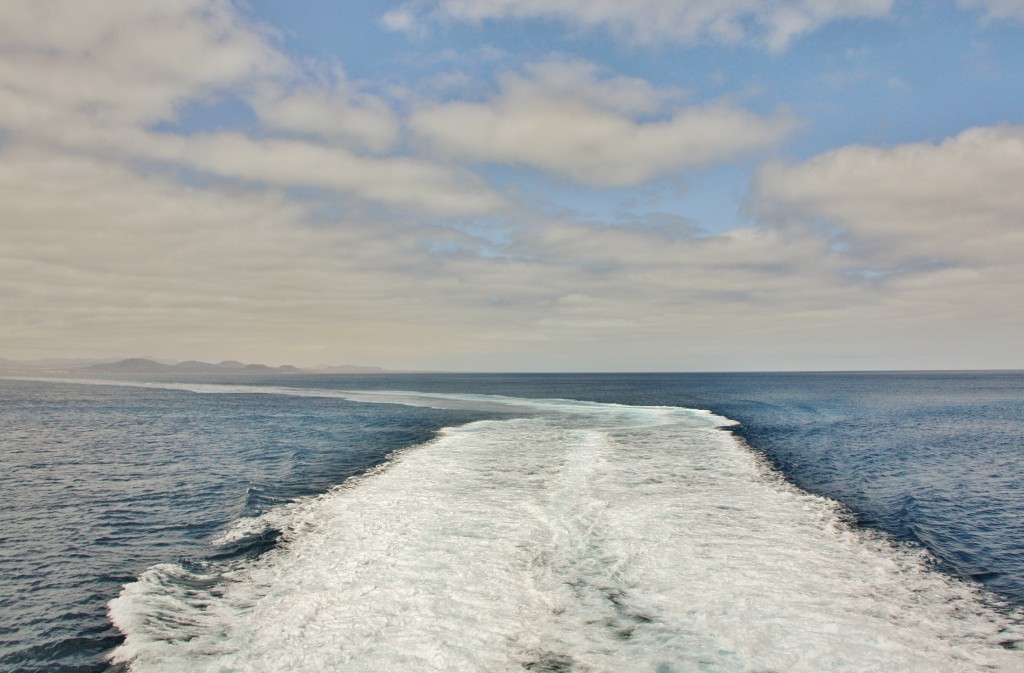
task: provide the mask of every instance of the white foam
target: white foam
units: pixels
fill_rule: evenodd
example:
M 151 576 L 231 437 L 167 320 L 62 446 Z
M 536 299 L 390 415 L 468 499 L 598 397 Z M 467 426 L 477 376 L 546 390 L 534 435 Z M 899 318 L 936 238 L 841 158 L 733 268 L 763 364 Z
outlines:
M 395 390 L 377 391 L 348 390 L 262 385 L 184 382 L 164 382 L 103 379 L 46 377 L 13 377 L 0 377 L 9 380 L 84 385 L 171 390 L 203 394 L 249 394 L 338 399 L 358 402 L 385 403 L 453 410 L 460 409 L 511 413 L 536 411 L 535 401 L 490 395 L 427 393 Z
M 389 464 L 325 494 L 277 508 L 267 515 L 283 533 L 281 546 L 256 559 L 192 574 L 177 566 L 156 566 L 110 604 L 111 618 L 127 637 L 113 659 L 130 662 L 133 671 L 276 671 L 416 672 L 551 671 L 716 671 L 859 672 L 1024 671 L 1024 654 L 999 644 L 1024 639 L 1021 622 L 986 606 L 971 587 L 929 570 L 924 553 L 848 527 L 834 503 L 799 491 L 781 480 L 733 436 L 716 428 L 729 422 L 708 412 L 572 402 L 492 399 L 532 411 L 532 417 L 474 423 L 447 431 L 433 443 L 398 453 Z M 482 396 L 441 396 L 471 402 Z

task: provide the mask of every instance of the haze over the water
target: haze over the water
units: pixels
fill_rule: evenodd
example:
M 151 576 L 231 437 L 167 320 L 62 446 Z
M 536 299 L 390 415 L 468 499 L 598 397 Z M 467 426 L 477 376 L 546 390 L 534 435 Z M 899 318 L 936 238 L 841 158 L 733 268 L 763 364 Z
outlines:
M 390 0 L 374 3 L 201 0 L 12 0 L 0 8 L 0 358 L 157 356 L 177 360 L 262 362 L 303 366 L 352 362 L 401 370 L 658 370 L 1022 368 L 1024 233 L 1024 0 L 855 0 L 824 3 L 813 0 L 641 0 L 620 5 L 559 0 Z

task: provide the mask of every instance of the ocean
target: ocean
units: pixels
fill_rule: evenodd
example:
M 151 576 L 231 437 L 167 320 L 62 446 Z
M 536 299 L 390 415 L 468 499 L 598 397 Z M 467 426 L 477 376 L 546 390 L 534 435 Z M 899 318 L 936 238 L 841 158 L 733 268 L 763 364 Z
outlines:
M 929 372 L 784 374 L 399 374 L 133 381 L 0 379 L 0 672 L 168 671 L 524 672 L 707 672 L 1024 671 L 1024 372 Z

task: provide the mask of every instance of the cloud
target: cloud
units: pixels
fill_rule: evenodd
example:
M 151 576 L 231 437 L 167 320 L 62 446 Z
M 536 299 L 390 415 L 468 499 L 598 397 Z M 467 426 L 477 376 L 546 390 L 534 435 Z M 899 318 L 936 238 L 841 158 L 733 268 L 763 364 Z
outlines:
M 262 122 L 272 129 L 328 140 L 341 141 L 344 145 L 376 153 L 385 152 L 393 148 L 398 139 L 400 128 L 399 120 L 386 102 L 379 97 L 355 90 L 349 83 L 342 69 L 338 66 L 325 81 L 303 83 L 290 90 L 277 86 L 263 86 L 252 98 L 253 107 Z
M 108 0 L 88 3 L 61 0 L 3 3 L 0 9 L 0 43 L 5 57 L 0 60 L 0 84 L 9 95 L 23 98 L 43 108 L 71 112 L 80 117 L 124 124 L 147 124 L 173 118 L 179 106 L 188 101 L 211 96 L 222 89 L 243 86 L 255 78 L 284 75 L 292 68 L 287 59 L 273 48 L 259 31 L 241 21 L 225 0 L 141 0 L 127 4 Z
M 381 24 L 387 29 L 399 32 L 411 32 L 415 29 L 416 21 L 415 13 L 406 8 L 402 8 L 389 11 L 384 14 L 381 19 Z
M 1020 0 L 958 0 L 958 4 L 963 7 L 970 9 L 980 9 L 985 11 L 987 18 L 992 19 L 1009 18 L 1024 19 L 1024 1 Z
M 725 103 L 681 107 L 668 105 L 683 95 L 677 89 L 660 90 L 643 81 L 629 78 L 600 79 L 594 66 L 583 63 L 548 63 L 531 66 L 524 75 L 507 74 L 500 78 L 501 92 L 483 103 L 452 102 L 418 106 L 411 114 L 407 124 L 419 141 L 440 155 L 483 162 L 535 167 L 586 184 L 606 187 L 635 185 L 669 173 L 704 166 L 775 146 L 793 130 L 795 122 L 786 116 L 762 117 Z M 643 116 L 668 109 L 666 118 L 643 120 Z
M 224 358 L 305 364 L 329 361 L 440 369 L 737 369 L 764 367 L 1006 366 L 1024 331 L 1024 317 L 1016 309 L 1024 275 L 1018 261 L 1024 248 L 1019 236 L 1024 206 L 1017 196 L 1019 129 L 976 129 L 941 144 L 840 150 L 797 165 L 776 164 L 761 174 L 755 200 L 763 224 L 705 236 L 678 236 L 678 228 L 588 223 L 521 212 L 498 236 L 476 237 L 451 226 L 350 214 L 340 218 L 319 212 L 316 199 L 294 199 L 282 190 L 182 184 L 163 174 L 139 174 L 120 162 L 26 147 L 7 148 L 0 166 L 0 222 L 4 222 L 0 272 L 0 340 L 8 356 L 25 357 L 62 351 L 112 356 L 144 353 L 202 359 Z M 943 252 L 947 264 L 910 268 L 873 279 L 863 274 Z M 840 250 L 832 227 L 842 229 L 858 245 Z
M 503 78 L 506 89 L 528 96 L 532 95 L 553 97 L 560 96 L 579 101 L 591 107 L 604 109 L 624 115 L 657 115 L 668 105 L 677 103 L 687 97 L 686 92 L 676 87 L 656 87 L 643 79 L 621 76 L 603 77 L 600 68 L 592 63 L 575 60 L 551 60 L 540 63 L 528 64 L 524 67 L 526 77 L 509 74 Z
M 385 14 L 383 24 L 395 30 L 412 30 L 429 18 L 476 23 L 487 20 L 526 19 L 545 19 L 562 21 L 572 27 L 607 30 L 614 35 L 630 42 L 639 44 L 720 42 L 730 44 L 749 42 L 777 51 L 784 50 L 795 37 L 811 32 L 832 21 L 859 18 L 876 18 L 886 16 L 892 7 L 892 0 L 644 0 L 626 3 L 606 0 L 438 0 L 431 2 L 409 2 Z
M 38 2 L 0 3 L 0 340 L 5 356 L 154 354 L 180 358 L 351 362 L 436 369 L 662 369 L 944 365 L 922 360 L 917 344 L 927 339 L 935 356 L 961 353 L 955 366 L 1016 365 L 1024 318 L 1016 308 L 1024 281 L 1021 235 L 1024 131 L 1016 126 L 972 129 L 939 144 L 841 148 L 801 163 L 772 163 L 759 174 L 750 203 L 753 225 L 710 235 L 671 215 L 641 212 L 609 222 L 517 209 L 459 161 L 524 166 L 600 187 L 629 185 L 771 148 L 793 128 L 789 117 L 757 115 L 728 102 L 695 104 L 683 91 L 634 78 L 607 76 L 591 64 L 569 61 L 539 63 L 500 77 L 498 93 L 471 100 L 424 103 L 411 94 L 407 121 L 382 93 L 329 64 L 313 73 L 284 54 L 263 30 L 244 21 L 227 1 Z M 781 36 L 780 4 L 716 4 L 724 24 L 700 23 L 690 39 L 714 39 L 735 20 L 738 40 Z M 250 106 L 251 117 L 232 131 L 190 128 L 189 111 L 227 100 Z M 594 3 L 578 10 L 616 15 L 616 6 Z M 848 12 L 820 2 L 816 17 Z M 639 31 L 621 17 L 623 35 Z M 669 15 L 685 6 L 665 3 Z
M 41 0 L 29 3 L 0 4 L 0 124 L 8 144 L 40 146 L 138 164 L 158 162 L 220 178 L 275 186 L 329 189 L 349 198 L 434 215 L 479 215 L 503 208 L 506 202 L 478 177 L 459 169 L 392 152 L 400 134 L 399 121 L 382 98 L 357 90 L 338 67 L 324 77 L 312 77 L 275 47 L 259 28 L 245 22 L 226 0 L 142 0 L 129 4 L 107 1 L 84 4 L 68 0 Z M 195 133 L 179 118 L 189 105 L 203 106 L 225 98 L 249 104 L 261 124 L 247 132 Z
M 142 175 L 122 166 L 85 157 L 15 149 L 0 164 L 0 221 L 4 222 L 0 272 L 0 341 L 8 354 L 66 350 L 117 355 L 161 352 L 184 358 L 238 357 L 258 361 L 292 358 L 310 365 L 322 361 L 391 362 L 394 366 L 410 365 L 441 340 L 438 329 L 444 322 L 444 279 L 432 275 L 437 263 L 424 243 L 440 235 L 431 229 L 383 219 L 353 216 L 342 222 L 321 220 L 305 203 L 276 190 L 248 190 L 185 186 L 158 174 Z M 410 340 L 405 328 L 416 323 L 416 339 Z
M 886 148 L 854 146 L 841 148 L 796 165 L 774 164 L 763 169 L 756 183 L 755 211 L 784 226 L 816 225 L 830 230 L 833 237 L 853 253 L 857 251 L 880 270 L 897 270 L 924 263 L 979 267 L 1016 263 L 1024 249 L 1024 192 L 1018 187 L 1024 183 L 1024 127 L 1005 126 L 972 128 L 939 144 L 919 143 Z
M 475 175 L 447 169 L 426 161 L 408 157 L 361 157 L 341 148 L 325 148 L 314 143 L 288 140 L 255 140 L 240 134 L 223 133 L 210 136 L 190 138 L 182 143 L 171 143 L 166 158 L 221 176 L 237 178 L 276 185 L 333 189 L 369 200 L 403 207 L 415 212 L 437 215 L 462 216 L 488 214 L 505 206 L 504 200 Z

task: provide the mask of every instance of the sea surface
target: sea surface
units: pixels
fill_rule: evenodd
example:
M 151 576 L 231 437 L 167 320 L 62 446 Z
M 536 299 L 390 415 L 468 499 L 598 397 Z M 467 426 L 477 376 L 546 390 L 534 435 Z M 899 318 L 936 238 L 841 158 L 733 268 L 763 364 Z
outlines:
M 0 672 L 135 671 L 550 672 L 671 672 L 994 671 L 1024 672 L 1024 372 L 931 373 L 458 375 L 442 374 L 110 381 L 0 379 Z

